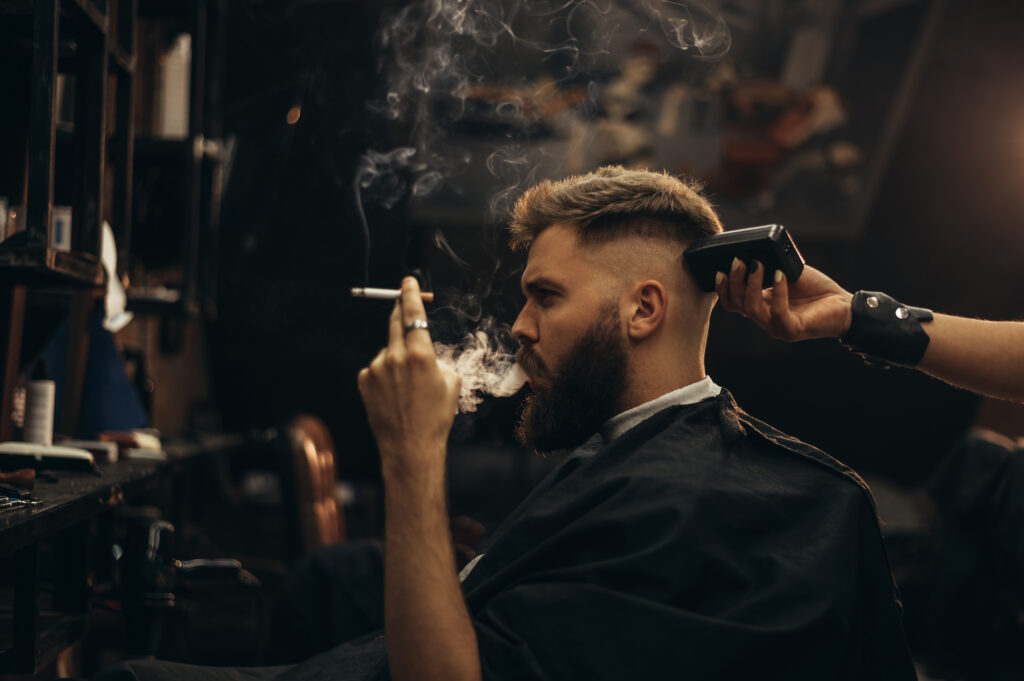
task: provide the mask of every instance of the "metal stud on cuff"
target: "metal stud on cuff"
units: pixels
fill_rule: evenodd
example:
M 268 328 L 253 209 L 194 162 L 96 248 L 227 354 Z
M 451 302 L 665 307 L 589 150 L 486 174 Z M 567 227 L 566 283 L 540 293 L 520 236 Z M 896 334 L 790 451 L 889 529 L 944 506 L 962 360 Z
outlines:
M 921 323 L 932 320 L 934 315 L 928 309 L 908 306 L 900 303 L 884 293 L 859 291 L 853 296 L 851 326 L 847 333 L 840 339 L 841 343 L 856 352 L 885 363 L 906 366 L 915 366 L 924 355 L 930 340 Z

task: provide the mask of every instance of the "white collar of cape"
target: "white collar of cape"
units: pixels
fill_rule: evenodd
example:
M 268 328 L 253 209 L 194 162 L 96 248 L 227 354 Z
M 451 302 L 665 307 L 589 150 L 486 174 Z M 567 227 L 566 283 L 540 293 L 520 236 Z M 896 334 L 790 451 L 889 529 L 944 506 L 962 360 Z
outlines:
M 709 375 L 701 380 L 667 393 L 619 414 L 606 421 L 595 435 L 573 452 L 571 456 L 590 456 L 596 453 L 601 446 L 616 439 L 629 430 L 659 412 L 669 407 L 683 405 L 695 404 L 709 398 L 718 396 L 722 388 L 713 382 Z M 464 581 L 485 554 L 476 555 L 458 574 L 460 582 Z
M 709 375 L 699 381 L 674 390 L 652 400 L 632 408 L 609 419 L 599 430 L 598 435 L 606 443 L 614 440 L 643 421 L 657 413 L 669 407 L 683 405 L 695 404 L 711 397 L 719 396 L 722 388 L 714 383 Z

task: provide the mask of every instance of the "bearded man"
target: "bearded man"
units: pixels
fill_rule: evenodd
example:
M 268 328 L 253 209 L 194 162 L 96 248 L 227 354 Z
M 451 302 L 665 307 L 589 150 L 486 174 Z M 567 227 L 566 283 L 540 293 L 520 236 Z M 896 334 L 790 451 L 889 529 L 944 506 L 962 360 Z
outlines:
M 445 502 L 445 451 L 459 392 L 459 378 L 437 365 L 416 280 L 406 279 L 390 322 L 389 344 L 359 376 L 359 385 L 381 454 L 386 503 L 384 633 L 347 644 L 291 668 L 246 672 L 246 677 L 486 680 L 555 679 L 912 679 L 915 675 L 904 642 L 900 614 L 870 493 L 859 477 L 839 462 L 745 414 L 705 373 L 703 360 L 714 295 L 702 292 L 684 264 L 682 253 L 693 239 L 722 231 L 717 215 L 695 187 L 668 175 L 615 168 L 533 187 L 518 202 L 511 228 L 513 246 L 529 250 L 521 287 L 527 300 L 511 331 L 523 346 L 517 358 L 532 385 L 517 432 L 522 442 L 540 451 L 568 450 L 563 461 L 497 529 L 482 552 L 457 578 Z

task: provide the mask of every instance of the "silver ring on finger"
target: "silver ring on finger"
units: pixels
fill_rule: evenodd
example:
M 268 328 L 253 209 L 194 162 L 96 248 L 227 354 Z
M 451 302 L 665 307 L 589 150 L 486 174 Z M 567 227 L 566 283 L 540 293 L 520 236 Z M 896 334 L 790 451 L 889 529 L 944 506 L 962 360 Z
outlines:
M 414 330 L 420 329 L 429 331 L 430 326 L 427 320 L 423 319 L 416 319 L 404 325 L 404 334 L 406 335 Z

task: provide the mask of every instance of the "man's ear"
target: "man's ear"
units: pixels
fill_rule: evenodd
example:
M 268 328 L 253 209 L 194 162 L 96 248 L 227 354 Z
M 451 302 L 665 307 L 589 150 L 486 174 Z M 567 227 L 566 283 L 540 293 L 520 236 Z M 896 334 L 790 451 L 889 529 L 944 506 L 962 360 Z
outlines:
M 633 296 L 631 313 L 628 320 L 627 331 L 629 338 L 636 341 L 645 339 L 657 330 L 664 322 L 667 305 L 667 296 L 665 288 L 661 283 L 655 280 L 647 280 L 637 285 Z

